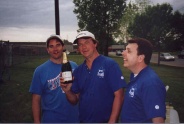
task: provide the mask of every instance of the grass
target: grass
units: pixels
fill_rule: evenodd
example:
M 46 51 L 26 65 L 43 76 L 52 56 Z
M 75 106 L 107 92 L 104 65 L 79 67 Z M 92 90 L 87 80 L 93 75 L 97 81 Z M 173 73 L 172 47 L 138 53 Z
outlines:
M 33 58 L 29 61 L 27 61 L 24 63 L 15 65 L 7 70 L 4 76 L 4 83 L 0 84 L 0 123 L 32 123 L 33 121 L 31 107 L 31 94 L 28 92 L 34 70 L 36 67 L 48 59 L 47 55 L 46 57 L 37 57 Z M 175 67 L 165 66 L 162 65 L 158 66 L 155 64 L 151 64 L 151 66 L 158 74 L 165 84 L 170 86 L 169 90 L 167 94 L 167 101 L 171 102 L 174 107 L 178 112 L 180 117 L 180 122 L 184 124 L 184 93 L 183 95 L 184 87 L 184 68 L 179 68 Z M 122 66 L 123 61 L 121 57 L 112 57 L 113 59 L 117 61 L 121 68 L 124 76 L 127 82 L 128 82 L 129 78 L 129 75 L 130 71 Z M 83 61 L 83 57 L 80 55 L 68 55 L 69 59 L 76 62 L 77 64 L 81 64 Z M 11 73 L 10 80 L 7 80 L 7 75 L 6 75 L 9 71 L 10 75 Z

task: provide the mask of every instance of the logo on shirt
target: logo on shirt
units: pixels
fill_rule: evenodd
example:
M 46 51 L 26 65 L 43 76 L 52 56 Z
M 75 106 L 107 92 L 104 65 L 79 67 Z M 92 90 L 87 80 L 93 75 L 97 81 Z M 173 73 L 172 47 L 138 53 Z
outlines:
M 129 95 L 130 97 L 134 97 L 136 89 L 137 89 L 136 86 L 132 86 L 130 90 L 129 91 Z
M 101 67 L 98 71 L 97 76 L 100 78 L 104 78 L 104 69 L 102 68 Z
M 60 87 L 60 73 L 58 76 L 52 79 L 46 81 L 48 81 L 48 88 L 51 90 L 53 90 L 57 88 L 58 87 Z

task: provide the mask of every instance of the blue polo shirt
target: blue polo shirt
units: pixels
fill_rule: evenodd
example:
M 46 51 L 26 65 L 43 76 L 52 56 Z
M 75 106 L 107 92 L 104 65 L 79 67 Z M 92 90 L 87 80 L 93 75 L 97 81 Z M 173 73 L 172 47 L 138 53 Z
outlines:
M 114 92 L 126 86 L 126 84 L 123 76 L 118 64 L 112 59 L 101 55 L 100 54 L 93 62 L 91 69 L 88 69 L 87 64 L 86 66 L 86 61 L 77 68 L 74 72 L 74 81 L 72 87 L 73 92 L 77 94 L 78 93 L 80 93 L 79 104 L 79 117 L 81 122 L 89 123 L 106 122 L 109 120 L 112 109 L 113 102 L 114 98 Z
M 165 118 L 166 111 L 165 102 L 166 96 L 166 92 L 165 87 L 163 83 L 155 72 L 148 66 L 145 68 L 134 78 L 133 74 L 131 74 L 131 78 L 129 83 L 128 84 L 125 95 L 124 102 L 121 113 L 121 122 L 124 123 L 150 123 L 153 121 L 150 119 L 157 117 L 161 117 Z

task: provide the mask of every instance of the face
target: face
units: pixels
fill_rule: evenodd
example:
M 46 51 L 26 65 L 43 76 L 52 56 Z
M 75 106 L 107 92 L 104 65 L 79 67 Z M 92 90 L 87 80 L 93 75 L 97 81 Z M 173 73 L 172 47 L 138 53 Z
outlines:
M 128 44 L 126 47 L 126 51 L 125 49 L 122 53 L 124 62 L 124 67 L 126 67 L 131 70 L 136 68 L 139 62 L 139 55 L 137 55 L 137 51 L 138 45 L 135 43 L 130 43 L 132 44 Z
M 86 39 L 78 39 L 78 48 L 80 52 L 85 58 L 89 58 L 93 57 L 96 52 L 97 52 L 96 48 L 97 44 L 94 44 L 92 39 L 90 38 Z
M 51 60 L 57 60 L 61 58 L 62 56 L 63 51 L 63 47 L 61 43 L 55 39 L 51 39 L 48 46 L 47 50 L 50 55 Z

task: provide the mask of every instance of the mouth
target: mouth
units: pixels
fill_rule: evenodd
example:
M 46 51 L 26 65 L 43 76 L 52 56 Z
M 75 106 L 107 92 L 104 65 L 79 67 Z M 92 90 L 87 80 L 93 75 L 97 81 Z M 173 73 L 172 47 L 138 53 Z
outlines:
M 54 54 L 58 54 L 60 52 L 56 51 L 54 52 L 52 53 Z
M 87 51 L 81 51 L 85 54 L 89 52 Z
M 123 61 L 125 62 L 129 61 L 125 58 L 123 58 Z

